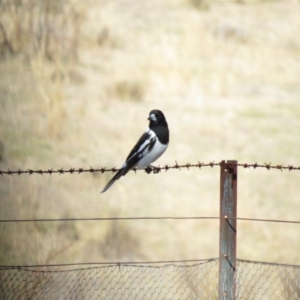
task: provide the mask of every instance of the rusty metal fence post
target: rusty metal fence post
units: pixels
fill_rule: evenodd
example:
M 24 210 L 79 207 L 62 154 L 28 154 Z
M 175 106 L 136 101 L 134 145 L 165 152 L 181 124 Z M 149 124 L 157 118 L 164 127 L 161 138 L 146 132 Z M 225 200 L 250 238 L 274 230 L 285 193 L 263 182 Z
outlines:
M 236 225 L 237 207 L 237 161 L 221 161 L 220 178 L 220 230 L 219 253 L 219 300 L 231 299 L 235 299 L 236 290 L 235 289 L 236 256 L 236 241 L 237 229 Z

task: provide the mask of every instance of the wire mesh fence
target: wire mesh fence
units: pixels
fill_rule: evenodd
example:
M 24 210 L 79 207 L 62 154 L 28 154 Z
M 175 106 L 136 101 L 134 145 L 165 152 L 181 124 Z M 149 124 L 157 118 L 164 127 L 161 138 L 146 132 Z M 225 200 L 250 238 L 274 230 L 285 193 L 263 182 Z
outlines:
M 236 299 L 254 300 L 259 299 L 287 299 L 300 299 L 300 266 L 277 264 L 273 264 L 261 262 L 256 262 L 241 260 L 237 260 L 237 270 L 235 275 L 236 285 Z
M 174 300 L 211 299 L 218 299 L 218 271 L 219 259 L 213 259 L 191 265 L 179 265 L 169 264 L 161 266 L 137 265 L 112 265 L 72 270 L 62 270 L 42 271 L 19 268 L 6 268 L 0 269 L 1 280 L 0 299 L 94 299 L 116 300 L 121 299 L 155 299 L 159 300 L 170 299 Z M 225 295 L 229 299 L 279 299 L 300 299 L 300 266 L 296 266 L 237 260 L 237 266 L 235 276 L 236 286 L 235 295 Z
M 163 219 L 220 219 L 220 254 L 218 259 L 183 261 L 159 261 L 155 267 L 151 262 L 96 263 L 97 267 L 91 267 L 72 270 L 65 268 L 72 265 L 78 267 L 87 263 L 52 265 L 8 266 L 0 266 L 0 299 L 124 299 L 228 299 L 300 299 L 300 266 L 240 260 L 236 258 L 236 240 L 237 228 L 236 221 L 241 220 L 247 221 L 274 222 L 300 224 L 298 220 L 292 221 L 282 220 L 242 218 L 236 216 L 237 199 L 236 195 L 237 185 L 237 167 L 250 168 L 264 168 L 268 170 L 300 170 L 300 167 L 277 165 L 239 164 L 235 161 L 222 162 L 218 163 L 213 162 L 206 164 L 201 163 L 181 165 L 167 166 L 153 170 L 148 170 L 148 173 L 171 169 L 212 167 L 220 166 L 221 174 L 220 217 L 155 217 L 91 218 L 35 219 L 12 219 L 0 220 L 0 223 L 75 221 L 133 220 L 148 219 L 158 220 Z M 116 168 L 110 169 L 80 169 L 66 170 L 36 170 L 0 171 L 0 175 L 42 174 L 80 174 L 84 172 L 116 172 Z M 230 210 L 223 211 L 222 207 Z
M 9 268 L 0 270 L 2 286 L 0 290 L 0 299 L 97 299 L 109 300 L 126 299 L 174 299 L 216 299 L 217 295 L 218 269 L 218 260 L 215 259 L 188 266 L 176 265 L 153 266 L 131 265 L 114 265 L 65 271 L 36 271 L 27 269 Z

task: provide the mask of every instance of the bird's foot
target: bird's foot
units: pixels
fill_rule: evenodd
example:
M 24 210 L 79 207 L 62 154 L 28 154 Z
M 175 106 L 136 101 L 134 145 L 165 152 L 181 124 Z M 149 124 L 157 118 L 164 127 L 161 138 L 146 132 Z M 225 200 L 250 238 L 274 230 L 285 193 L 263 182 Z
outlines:
M 160 168 L 150 165 L 146 167 L 145 170 L 147 174 L 150 174 L 152 172 L 155 174 L 160 172 Z

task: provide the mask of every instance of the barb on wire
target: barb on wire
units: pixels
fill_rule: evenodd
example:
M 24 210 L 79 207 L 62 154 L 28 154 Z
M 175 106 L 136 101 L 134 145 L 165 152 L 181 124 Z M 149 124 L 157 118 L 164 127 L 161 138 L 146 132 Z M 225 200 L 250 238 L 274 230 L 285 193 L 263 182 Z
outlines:
M 29 174 L 27 175 L 37 174 L 41 175 L 46 174 L 50 175 L 55 174 L 60 174 L 58 175 L 67 174 L 95 173 L 98 172 L 102 173 L 109 172 L 116 172 L 120 169 L 114 168 L 108 168 L 104 167 L 96 168 L 91 167 L 89 168 L 73 168 L 67 169 L 61 168 L 54 170 L 53 168 L 46 170 L 36 170 L 32 169 L 22 170 L 21 169 L 15 170 L 0 170 L 0 175 L 16 175 Z M 220 166 L 222 162 L 215 162 L 203 163 L 199 162 L 192 164 L 193 163 L 178 164 L 176 160 L 174 165 L 167 165 L 155 167 L 147 167 L 144 171 L 149 174 L 153 172 L 155 174 L 160 172 L 164 170 L 167 171 L 171 169 L 178 169 L 176 170 L 195 168 L 201 169 L 203 167 L 209 167 Z M 272 163 L 257 164 L 259 163 L 239 163 L 236 165 L 245 168 L 254 168 L 252 169 L 263 168 L 269 170 L 275 169 L 276 170 L 290 170 L 288 171 L 296 170 L 300 170 L 300 167 L 296 167 L 291 165 L 287 165 L 285 166 L 281 164 L 275 165 L 270 164 Z M 131 171 L 137 171 L 135 168 Z
M 35 170 L 31 169 L 23 170 L 19 169 L 17 170 L 12 170 L 8 169 L 7 171 L 3 170 L 0 170 L 0 175 L 17 175 L 26 174 L 30 175 L 35 174 L 39 174 L 41 175 L 46 174 L 50 175 L 54 174 L 58 174 L 60 175 L 69 173 L 70 174 L 93 173 L 99 172 L 102 173 L 107 172 L 111 172 L 115 173 L 120 169 L 114 168 L 108 168 L 104 167 L 96 168 L 91 167 L 89 168 L 76 168 L 64 169 L 62 168 L 54 170 L 53 168 L 46 170 Z M 163 170 L 167 171 L 171 169 L 177 169 L 181 170 L 181 168 L 199 168 L 208 166 L 212 167 L 215 166 L 219 166 L 219 163 L 209 162 L 211 163 L 203 163 L 199 162 L 195 164 L 187 163 L 188 164 L 179 165 L 176 160 L 174 165 L 170 165 L 172 166 L 167 165 L 160 167 L 161 166 L 151 168 L 151 167 L 145 168 L 145 172 L 149 174 L 152 172 L 157 174 Z M 135 168 L 131 171 L 137 171 Z

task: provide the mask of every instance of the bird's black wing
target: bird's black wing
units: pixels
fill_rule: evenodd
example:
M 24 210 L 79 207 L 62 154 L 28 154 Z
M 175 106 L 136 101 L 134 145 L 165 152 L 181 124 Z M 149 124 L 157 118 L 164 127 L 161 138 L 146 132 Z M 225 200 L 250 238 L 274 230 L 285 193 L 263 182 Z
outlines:
M 149 130 L 143 134 L 138 141 L 129 154 L 124 164 L 107 184 L 104 188 L 101 193 L 103 193 L 110 188 L 111 185 L 122 176 L 126 175 L 128 171 L 134 167 L 140 159 L 144 157 L 153 147 L 155 143 L 156 139 L 156 138 L 155 134 L 151 131 Z
M 156 139 L 156 137 L 151 130 L 149 130 L 143 134 L 138 141 L 129 154 L 126 159 L 126 172 L 124 175 L 132 168 L 136 165 L 138 161 L 148 153 L 153 147 L 155 143 Z

